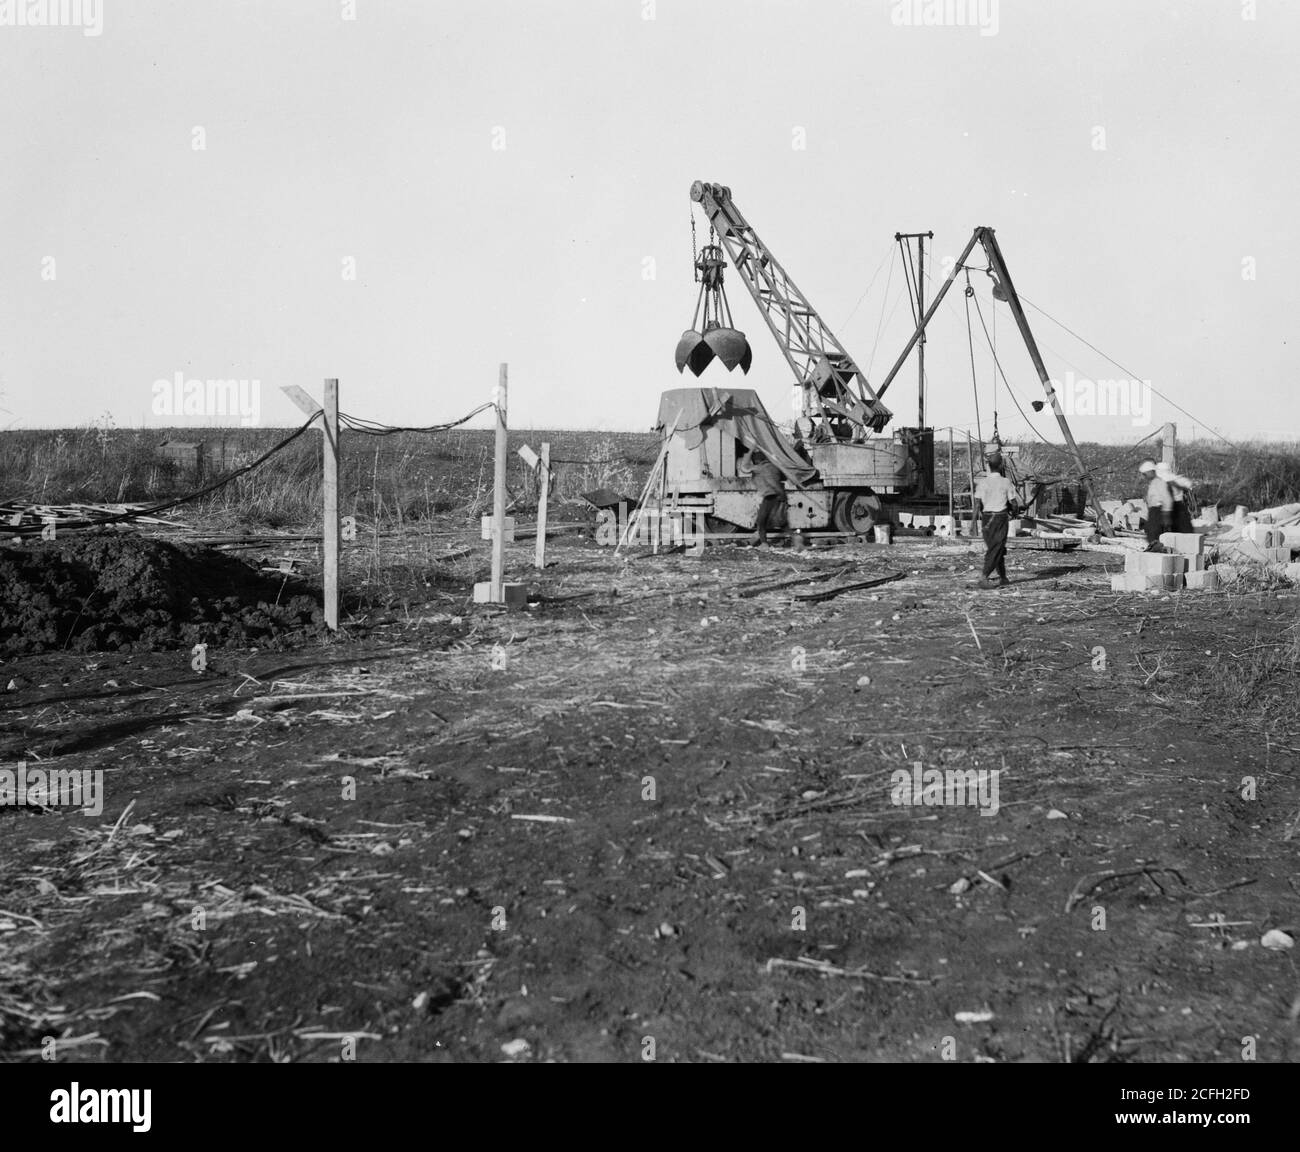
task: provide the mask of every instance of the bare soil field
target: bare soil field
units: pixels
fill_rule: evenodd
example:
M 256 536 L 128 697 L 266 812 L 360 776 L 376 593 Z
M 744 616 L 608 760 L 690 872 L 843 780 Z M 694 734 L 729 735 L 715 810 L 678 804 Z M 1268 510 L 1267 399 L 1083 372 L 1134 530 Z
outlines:
M 545 573 L 531 570 L 531 541 L 508 549 L 508 576 L 529 584 L 530 607 L 513 613 L 469 603 L 487 551 L 466 533 L 472 556 L 386 611 L 353 610 L 337 641 L 304 638 L 290 649 L 215 647 L 198 673 L 188 651 L 58 651 L 6 658 L 0 673 L 0 763 L 104 771 L 105 805 L 98 816 L 63 807 L 0 809 L 0 1055 L 39 1061 L 47 1036 L 70 1061 L 576 1061 L 1241 1062 L 1247 1045 L 1262 1064 L 1295 1059 L 1300 995 L 1294 952 L 1260 945 L 1269 930 L 1300 934 L 1296 591 L 1112 595 L 1105 577 L 1117 556 L 1012 549 L 1010 588 L 974 592 L 978 545 L 931 540 L 765 552 L 721 544 L 699 559 L 597 548 L 589 532 L 553 539 Z M 924 769 L 997 771 L 997 805 L 899 805 L 892 774 Z M 817 602 L 797 594 L 901 573 L 904 579 Z M 830 581 L 760 590 L 833 569 Z

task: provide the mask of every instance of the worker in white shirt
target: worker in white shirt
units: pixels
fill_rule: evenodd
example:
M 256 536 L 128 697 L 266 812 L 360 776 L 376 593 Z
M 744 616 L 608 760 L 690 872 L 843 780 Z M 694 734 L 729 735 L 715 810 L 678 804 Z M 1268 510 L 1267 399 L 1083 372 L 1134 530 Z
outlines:
M 1145 460 L 1139 466 L 1139 472 L 1148 482 L 1146 494 L 1147 513 L 1145 525 L 1145 532 L 1149 551 L 1160 550 L 1159 537 L 1163 532 L 1172 531 L 1172 520 L 1174 509 L 1173 492 L 1168 482 L 1160 476 L 1158 466 L 1152 460 Z
M 1170 493 L 1170 512 L 1168 524 L 1164 531 L 1180 533 L 1192 533 L 1194 529 L 1189 504 L 1189 497 L 1192 481 L 1186 477 L 1176 473 L 1169 464 L 1162 461 L 1155 469 L 1156 478 L 1165 483 Z
M 982 577 L 975 587 L 986 589 L 1005 586 L 1010 583 L 1005 568 L 1009 520 L 1013 512 L 1018 509 L 1018 493 L 1005 474 L 1005 465 L 1000 452 L 994 451 L 987 458 L 988 471 L 978 482 L 974 496 L 976 518 L 983 515 L 983 536 L 986 548 Z M 995 572 L 998 578 L 996 584 L 992 578 Z

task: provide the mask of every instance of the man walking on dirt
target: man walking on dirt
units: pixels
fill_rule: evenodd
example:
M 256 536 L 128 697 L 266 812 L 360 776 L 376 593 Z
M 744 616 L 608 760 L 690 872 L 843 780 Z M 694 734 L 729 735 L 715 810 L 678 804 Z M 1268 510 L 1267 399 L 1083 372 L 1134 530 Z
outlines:
M 786 496 L 783 481 L 783 475 L 778 467 L 766 458 L 765 454 L 756 450 L 750 456 L 752 471 L 761 499 L 757 515 L 757 536 L 756 547 L 767 547 L 767 529 L 779 527 L 780 513 L 786 506 Z
M 1161 533 L 1173 530 L 1171 522 L 1174 509 L 1173 492 L 1168 482 L 1158 475 L 1156 463 L 1146 459 L 1139 466 L 1139 472 L 1148 482 L 1146 494 L 1147 513 L 1145 527 L 1148 551 L 1162 550 L 1159 540 Z
M 978 517 L 983 514 L 983 536 L 986 547 L 982 578 L 977 582 L 976 587 L 986 589 L 1007 586 L 1010 582 L 1006 574 L 1005 565 L 1009 520 L 1012 512 L 1017 506 L 1017 491 L 1005 475 L 1005 465 L 1000 452 L 994 451 L 987 458 L 988 470 L 976 485 L 974 514 Z M 998 578 L 996 584 L 991 578 L 995 572 Z

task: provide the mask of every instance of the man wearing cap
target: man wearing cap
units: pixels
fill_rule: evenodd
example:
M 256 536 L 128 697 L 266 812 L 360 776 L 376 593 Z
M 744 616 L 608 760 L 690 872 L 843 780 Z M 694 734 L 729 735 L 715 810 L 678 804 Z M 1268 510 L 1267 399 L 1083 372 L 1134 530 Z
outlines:
M 1163 532 L 1173 530 L 1171 526 L 1174 507 L 1173 493 L 1168 482 L 1160 477 L 1157 465 L 1152 460 L 1145 460 L 1139 466 L 1139 473 L 1149 481 L 1146 495 L 1147 513 L 1145 525 L 1145 532 L 1149 550 L 1156 550 L 1160 549 L 1159 538 Z
M 999 451 L 994 450 L 986 457 L 988 469 L 976 486 L 974 498 L 976 516 L 983 514 L 983 536 L 986 548 L 982 577 L 975 586 L 985 590 L 1010 584 L 1005 569 L 1009 516 L 1018 504 L 1016 489 L 1006 477 L 1004 461 Z M 996 584 L 991 578 L 996 571 L 998 579 Z

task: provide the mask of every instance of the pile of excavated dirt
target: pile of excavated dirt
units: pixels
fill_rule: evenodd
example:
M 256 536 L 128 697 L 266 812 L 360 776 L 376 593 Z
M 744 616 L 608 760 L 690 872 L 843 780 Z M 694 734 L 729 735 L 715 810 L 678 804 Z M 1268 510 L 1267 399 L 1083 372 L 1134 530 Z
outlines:
M 19 655 L 48 651 L 149 650 L 189 646 L 201 642 L 215 646 L 278 645 L 290 634 L 314 633 L 324 628 L 319 603 L 300 586 L 267 579 L 238 559 L 202 546 L 172 543 L 108 529 L 0 550 L 0 654 Z

